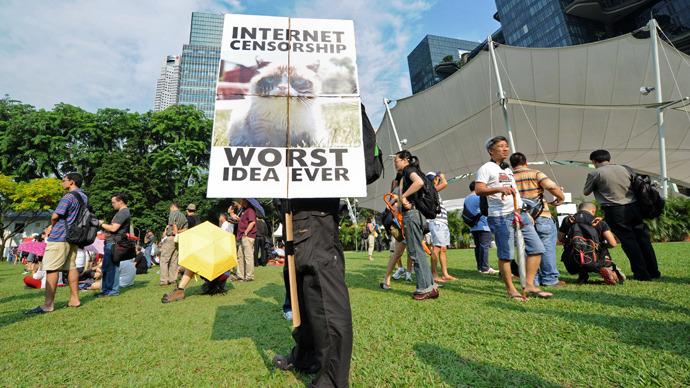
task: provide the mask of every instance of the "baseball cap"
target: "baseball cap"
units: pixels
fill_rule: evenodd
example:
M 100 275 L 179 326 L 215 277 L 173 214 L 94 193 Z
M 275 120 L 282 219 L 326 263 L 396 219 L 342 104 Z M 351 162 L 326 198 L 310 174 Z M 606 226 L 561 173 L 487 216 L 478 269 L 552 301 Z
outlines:
M 436 177 L 442 173 L 440 172 L 435 172 L 431 171 L 433 172 L 429 172 L 426 174 L 426 178 L 429 180 L 432 180 Z

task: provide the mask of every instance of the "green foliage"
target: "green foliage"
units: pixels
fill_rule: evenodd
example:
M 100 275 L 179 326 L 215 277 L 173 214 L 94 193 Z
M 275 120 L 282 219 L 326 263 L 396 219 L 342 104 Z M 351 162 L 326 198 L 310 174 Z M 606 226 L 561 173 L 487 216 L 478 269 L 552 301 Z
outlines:
M 24 225 L 28 225 L 35 221 L 41 213 L 55 207 L 64 193 L 59 180 L 51 178 L 41 179 L 33 179 L 27 182 L 16 182 L 13 177 L 0 174 L 0 252 L 4 252 L 4 248 L 7 241 L 18 234 L 22 233 L 24 228 L 16 229 L 7 229 L 11 224 L 21 218 Z
M 449 63 L 454 61 L 453 56 L 454 55 L 447 55 L 442 58 L 441 63 Z
M 688 233 L 690 224 L 690 198 L 677 196 L 667 199 L 664 210 L 659 218 L 649 220 L 645 220 L 651 238 L 653 242 L 677 241 L 685 241 L 690 237 Z
M 470 227 L 461 220 L 461 212 L 458 210 L 454 210 L 456 211 L 448 212 L 448 222 L 450 231 L 451 239 L 451 247 L 458 248 L 470 248 Z
M 230 200 L 207 200 L 205 196 L 212 127 L 212 121 L 205 118 L 203 113 L 190 106 L 173 106 L 162 112 L 139 113 L 107 108 L 94 113 L 66 104 L 57 104 L 52 111 L 38 110 L 31 106 L 6 98 L 0 101 L 0 173 L 15 176 L 18 182 L 27 182 L 36 178 L 62 178 L 66 173 L 76 171 L 84 176 L 84 188 L 99 218 L 109 219 L 115 214 L 109 200 L 114 192 L 124 192 L 131 198 L 128 204 L 132 213 L 133 225 L 140 230 L 162 231 L 166 221 L 170 202 L 177 199 L 183 207 L 188 203 L 198 204 L 200 218 L 217 223 L 219 212 L 227 210 Z

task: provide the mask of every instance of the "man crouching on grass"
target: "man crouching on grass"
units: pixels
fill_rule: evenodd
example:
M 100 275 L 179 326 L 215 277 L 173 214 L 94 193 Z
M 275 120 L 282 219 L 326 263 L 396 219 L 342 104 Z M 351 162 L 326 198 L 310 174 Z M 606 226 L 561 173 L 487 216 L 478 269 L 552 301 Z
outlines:
M 510 148 L 506 138 L 502 136 L 497 136 L 488 140 L 485 146 L 492 159 L 477 170 L 475 191 L 477 195 L 488 197 L 488 224 L 494 235 L 498 250 L 499 268 L 501 276 L 506 286 L 508 295 L 512 299 L 523 302 L 528 300 L 519 293 L 513 284 L 510 264 L 514 257 L 514 233 L 513 222 L 515 209 L 512 195 L 517 199 L 518 213 L 522 204 L 512 172 L 505 161 L 510 156 Z M 544 247 L 535 230 L 533 221 L 528 214 L 523 214 L 521 218 L 524 225 L 523 230 L 526 258 L 525 262 L 527 281 L 525 292 L 540 298 L 551 298 L 553 294 L 539 290 L 534 284 L 535 275 L 540 263 Z

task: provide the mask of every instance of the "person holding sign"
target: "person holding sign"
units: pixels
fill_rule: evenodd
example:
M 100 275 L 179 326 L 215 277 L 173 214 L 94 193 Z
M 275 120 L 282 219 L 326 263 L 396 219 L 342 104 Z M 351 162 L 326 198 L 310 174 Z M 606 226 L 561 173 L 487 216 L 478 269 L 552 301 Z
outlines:
M 344 255 L 339 236 L 339 198 L 319 198 L 317 199 L 291 199 L 293 226 L 294 256 L 296 271 L 297 299 L 301 315 L 301 324 L 295 328 L 292 334 L 295 344 L 290 355 L 276 355 L 273 360 L 273 365 L 282 370 L 298 369 L 307 373 L 315 374 L 310 385 L 316 387 L 345 387 L 349 385 L 349 372 L 353 340 L 351 311 L 348 288 L 345 282 L 345 270 Z M 287 255 L 291 254 L 289 245 L 286 246 Z M 289 211 L 283 206 L 283 212 Z

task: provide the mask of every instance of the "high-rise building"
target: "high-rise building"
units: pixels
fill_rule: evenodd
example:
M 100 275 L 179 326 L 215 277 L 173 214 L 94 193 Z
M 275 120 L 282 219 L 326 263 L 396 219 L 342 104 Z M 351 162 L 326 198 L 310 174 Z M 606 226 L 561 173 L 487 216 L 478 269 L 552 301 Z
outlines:
M 469 52 L 477 47 L 480 43 L 470 41 L 431 35 L 426 35 L 422 40 L 407 57 L 411 83 L 413 93 L 417 93 L 434 85 L 444 79 L 444 76 L 436 72 L 435 66 L 439 65 L 444 57 L 451 55 L 453 56 L 453 61 L 459 61 L 463 53 Z
M 192 105 L 203 111 L 208 118 L 213 118 L 215 102 L 215 89 L 218 76 L 224 16 L 223 14 L 213 14 L 194 12 L 192 15 L 189 44 L 183 46 L 180 69 L 179 104 Z
M 161 74 L 157 82 L 154 110 L 156 112 L 164 110 L 168 107 L 178 103 L 179 89 L 180 63 L 180 55 L 170 55 L 165 58 L 162 65 Z
M 514 46 L 531 47 L 552 47 L 567 46 L 592 42 L 625 34 L 636 30 L 648 23 L 652 14 L 672 43 L 682 51 L 690 54 L 690 0 L 650 0 L 646 1 L 636 0 L 495 0 L 497 11 L 496 19 L 500 21 L 506 44 Z

